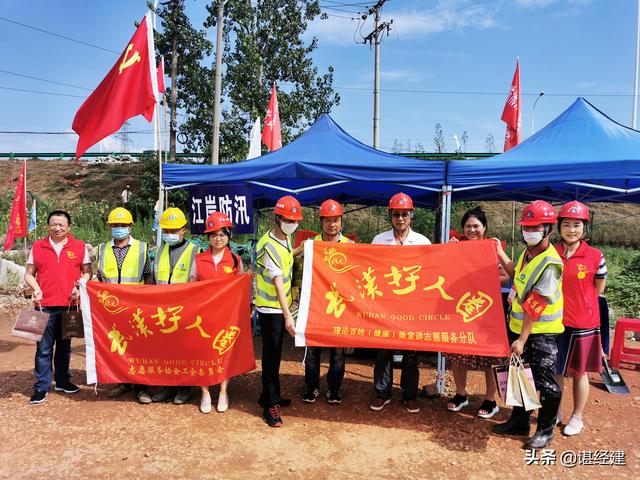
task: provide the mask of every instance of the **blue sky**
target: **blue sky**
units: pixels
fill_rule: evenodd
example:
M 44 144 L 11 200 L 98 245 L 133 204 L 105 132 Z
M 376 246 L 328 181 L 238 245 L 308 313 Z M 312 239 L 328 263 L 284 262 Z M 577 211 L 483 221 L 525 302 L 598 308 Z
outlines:
M 380 147 L 389 151 L 396 138 L 400 143 L 422 144 L 427 151 L 433 151 L 434 124 L 441 122 L 448 150 L 455 150 L 454 134 L 469 133 L 468 152 L 485 150 L 485 137 L 492 132 L 497 146 L 501 150 L 505 128 L 500 118 L 514 70 L 516 56 L 520 58 L 524 138 L 531 133 L 531 110 L 538 92 L 545 91 L 534 112 L 536 131 L 553 119 L 581 95 L 615 120 L 629 126 L 631 122 L 637 11 L 634 0 L 505 0 L 483 1 L 459 0 L 388 0 L 383 9 L 383 21 L 393 20 L 393 29 L 381 46 L 381 96 Z M 73 118 L 86 95 L 95 88 L 117 59 L 116 54 L 59 38 L 0 19 L 0 106 L 0 131 L 70 131 Z M 364 7 L 361 0 L 320 0 L 329 19 L 313 22 L 309 31 L 320 39 L 314 59 L 321 71 L 331 64 L 335 69 L 334 85 L 343 100 L 331 115 L 348 133 L 368 144 L 372 143 L 373 85 L 373 49 L 354 42 L 360 32 L 367 34 L 372 28 L 371 18 L 363 26 L 353 19 Z M 121 52 L 134 31 L 133 23 L 145 14 L 145 0 L 90 1 L 86 0 L 1 0 L 0 17 L 77 39 L 110 50 Z M 0 151 L 41 152 L 74 151 L 77 136 L 0 134 Z M 200 25 L 205 13 L 205 1 L 185 0 L 194 23 Z M 152 148 L 154 139 L 148 134 L 132 135 L 134 151 Z M 131 121 L 131 130 L 148 130 L 151 126 L 140 118 Z M 87 90 L 20 77 L 16 73 L 82 87 Z M 107 139 L 105 149 L 120 149 L 119 140 Z M 22 92 L 8 89 L 18 89 L 57 93 L 65 96 Z

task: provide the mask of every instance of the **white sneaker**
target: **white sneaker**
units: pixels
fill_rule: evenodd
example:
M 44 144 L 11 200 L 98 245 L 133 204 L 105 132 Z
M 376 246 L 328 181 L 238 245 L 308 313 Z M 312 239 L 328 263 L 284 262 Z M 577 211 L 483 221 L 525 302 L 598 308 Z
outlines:
M 563 434 L 567 436 L 571 436 L 579 434 L 583 428 L 583 423 L 581 418 L 574 415 L 572 415 L 568 423 L 563 430 Z
M 211 397 L 210 395 L 202 395 L 200 407 L 200 411 L 205 414 L 209 414 L 212 410 Z
M 229 403 L 228 394 L 220 394 L 218 400 L 217 406 L 216 408 L 219 413 L 223 413 L 224 412 L 228 409 L 229 405 Z

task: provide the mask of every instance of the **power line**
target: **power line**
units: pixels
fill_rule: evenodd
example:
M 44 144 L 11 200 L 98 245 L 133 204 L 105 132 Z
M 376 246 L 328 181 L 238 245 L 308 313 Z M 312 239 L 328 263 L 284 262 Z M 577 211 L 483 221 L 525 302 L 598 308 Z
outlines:
M 84 90 L 91 91 L 92 89 L 84 87 L 66 83 L 50 80 L 43 78 L 18 73 L 0 69 L 0 73 L 2 73 L 19 77 L 31 79 L 45 82 L 65 86 Z
M 60 38 L 73 42 L 118 55 L 122 53 L 120 52 L 114 51 L 103 47 L 79 40 L 60 34 L 36 27 L 20 22 L 0 16 L 0 20 L 1 20 L 43 33 Z
M 414 93 L 433 94 L 456 95 L 477 95 L 500 96 L 506 96 L 507 92 L 492 92 L 470 91 L 450 91 L 428 90 L 400 89 L 380 89 L 379 92 L 400 93 Z M 545 92 L 545 96 L 568 97 L 575 97 L 579 96 L 588 97 L 632 97 L 634 94 L 617 94 L 611 93 L 596 94 L 584 93 L 580 94 L 572 93 L 549 93 Z M 334 86 L 335 89 L 342 90 L 350 90 L 371 92 L 371 88 L 363 87 L 348 87 Z M 521 93 L 522 96 L 539 96 L 539 92 L 534 93 Z
M 53 92 L 39 91 L 23 89 L 15 88 L 10 87 L 0 86 L 0 89 L 5 90 L 20 92 L 27 93 L 34 93 L 38 94 L 58 96 L 78 98 L 82 98 L 82 99 L 86 98 L 85 96 L 69 94 L 59 93 Z

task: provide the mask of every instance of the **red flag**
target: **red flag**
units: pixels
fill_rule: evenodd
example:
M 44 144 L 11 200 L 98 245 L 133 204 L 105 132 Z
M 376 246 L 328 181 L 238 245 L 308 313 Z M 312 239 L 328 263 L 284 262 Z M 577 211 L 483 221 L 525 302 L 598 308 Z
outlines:
M 517 61 L 511 88 L 502 114 L 501 120 L 507 124 L 504 147 L 505 152 L 520 143 L 521 113 L 520 85 L 519 70 L 519 61 Z
M 164 94 L 166 90 L 165 82 L 164 75 L 165 77 L 164 64 L 164 57 L 162 56 L 160 60 L 160 64 L 158 65 L 157 74 L 157 78 L 158 92 Z
M 23 165 L 14 197 L 8 230 L 5 238 L 4 251 L 11 249 L 13 246 L 15 238 L 26 237 L 28 225 L 27 223 L 26 200 L 25 196 L 26 192 L 25 184 L 26 172 L 26 161 L 23 161 Z
M 281 133 L 281 129 L 277 96 L 276 87 L 274 82 L 265 121 L 265 122 L 262 134 L 262 141 L 267 147 L 269 151 L 273 151 L 282 147 Z
M 126 120 L 141 114 L 151 123 L 157 99 L 157 78 L 151 16 L 147 13 L 119 59 L 99 85 L 78 110 L 74 119 L 72 128 L 79 136 L 76 152 L 76 162 L 86 150 L 107 136 L 119 130 Z

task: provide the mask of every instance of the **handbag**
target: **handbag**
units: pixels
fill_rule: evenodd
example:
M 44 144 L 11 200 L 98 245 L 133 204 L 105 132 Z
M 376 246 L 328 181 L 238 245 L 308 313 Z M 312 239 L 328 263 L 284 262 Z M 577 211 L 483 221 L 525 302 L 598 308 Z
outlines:
M 535 386 L 531 369 L 529 365 L 523 363 L 521 358 L 517 356 L 518 368 L 518 381 L 520 386 L 524 408 L 528 411 L 542 407 L 538 399 L 538 395 Z
M 35 304 L 32 304 L 30 308 L 21 310 L 18 315 L 13 329 L 10 335 L 38 342 L 40 341 L 49 321 L 50 314 L 41 310 L 41 306 L 39 310 L 35 310 Z
M 506 364 L 494 365 L 492 366 L 492 370 L 495 382 L 498 389 L 498 393 L 502 401 L 506 404 L 506 397 L 507 387 L 509 368 L 509 363 L 504 363 Z
M 61 335 L 63 339 L 80 338 L 84 338 L 84 328 L 82 315 L 78 303 L 73 310 L 70 305 L 66 312 L 63 311 L 61 315 Z

